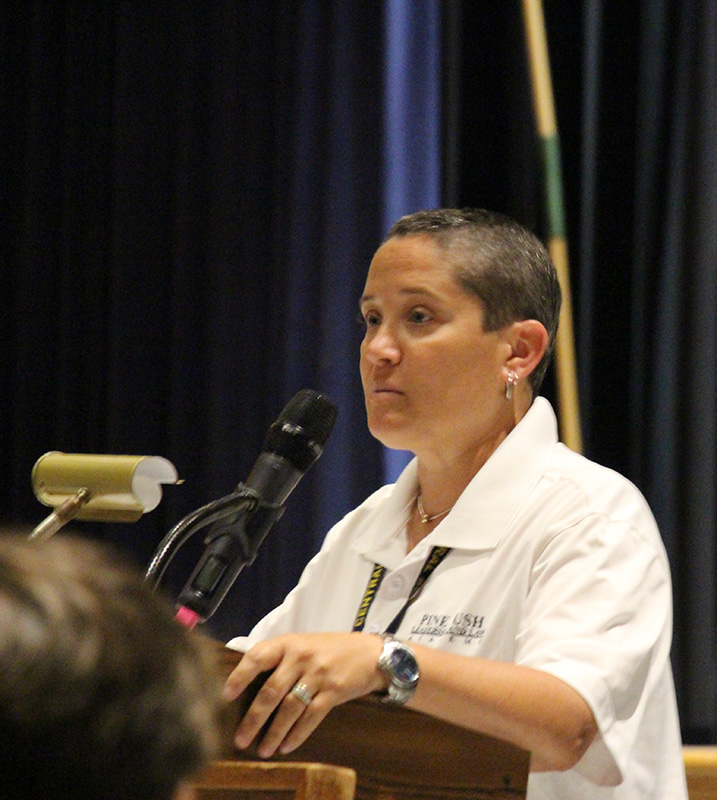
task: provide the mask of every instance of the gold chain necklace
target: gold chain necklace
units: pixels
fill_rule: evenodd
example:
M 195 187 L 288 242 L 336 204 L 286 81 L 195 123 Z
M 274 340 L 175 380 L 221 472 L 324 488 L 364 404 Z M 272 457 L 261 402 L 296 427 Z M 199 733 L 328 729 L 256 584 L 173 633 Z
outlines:
M 420 494 L 418 494 L 416 500 L 417 506 L 421 520 L 421 524 L 426 524 L 447 514 L 453 509 L 453 505 L 447 509 L 437 514 L 430 516 L 426 513 L 423 507 Z

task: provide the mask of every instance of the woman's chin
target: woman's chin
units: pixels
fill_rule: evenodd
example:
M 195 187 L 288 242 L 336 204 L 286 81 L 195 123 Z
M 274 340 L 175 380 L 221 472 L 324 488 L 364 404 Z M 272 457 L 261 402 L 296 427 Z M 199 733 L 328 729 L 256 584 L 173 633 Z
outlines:
M 369 429 L 373 437 L 390 449 L 401 450 L 412 450 L 412 445 L 414 438 L 410 434 L 405 425 L 382 417 L 381 421 L 369 419 Z

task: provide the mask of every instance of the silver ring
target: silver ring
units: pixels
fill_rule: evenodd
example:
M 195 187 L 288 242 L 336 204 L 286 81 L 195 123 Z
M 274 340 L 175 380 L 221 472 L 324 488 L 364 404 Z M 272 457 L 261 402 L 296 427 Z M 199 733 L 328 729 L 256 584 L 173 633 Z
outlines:
M 308 705 L 311 701 L 313 696 L 307 685 L 301 682 L 297 682 L 291 690 L 290 694 L 296 697 L 306 705 Z

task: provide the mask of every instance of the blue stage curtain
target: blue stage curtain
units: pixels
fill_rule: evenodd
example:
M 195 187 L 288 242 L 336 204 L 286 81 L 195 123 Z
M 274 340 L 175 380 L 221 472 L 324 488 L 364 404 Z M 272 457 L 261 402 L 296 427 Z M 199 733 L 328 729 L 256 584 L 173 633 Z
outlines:
M 339 421 L 322 457 L 289 499 L 288 510 L 208 627 L 219 637 L 240 633 L 282 598 L 333 522 L 396 472 L 406 456 L 388 456 L 367 432 L 357 365 L 360 338 L 356 306 L 371 256 L 395 217 L 420 207 L 447 204 L 488 206 L 510 214 L 541 232 L 541 183 L 519 3 L 478 3 L 473 0 L 217 0 L 211 3 L 59 0 L 52 2 L 1 3 L 0 235 L 3 272 L 0 338 L 0 523 L 34 526 L 46 513 L 30 492 L 31 465 L 46 450 L 159 454 L 172 459 L 186 483 L 166 489 L 162 505 L 134 526 L 75 525 L 73 530 L 120 543 L 145 566 L 160 539 L 185 513 L 230 491 L 250 471 L 269 423 L 297 390 L 308 387 L 331 393 L 340 407 Z M 717 742 L 717 575 L 715 326 L 717 221 L 715 0 L 555 0 L 545 6 L 563 156 L 585 453 L 633 479 L 653 507 L 670 555 L 675 591 L 674 663 L 685 741 Z M 167 577 L 171 590 L 180 587 L 203 546 L 189 546 Z
M 674 607 L 673 661 L 684 739 L 688 742 L 717 742 L 717 570 L 717 276 L 717 3 L 713 0 L 662 1 L 625 4 L 592 0 L 583 4 L 583 76 L 579 184 L 581 188 L 579 222 L 576 227 L 580 374 L 586 454 L 623 472 L 643 490 L 658 522 L 673 571 Z
M 635 479 L 641 483 L 659 521 L 672 562 L 675 603 L 674 659 L 681 716 L 688 741 L 716 742 L 717 734 L 717 457 L 717 1 L 689 0 L 679 4 L 656 2 L 644 20 L 644 45 L 639 65 L 641 93 L 637 111 L 635 221 L 632 298 L 636 310 L 630 360 L 635 383 L 631 392 L 632 466 Z
M 2 399 L 5 420 L 2 473 L 5 520 L 34 525 L 46 514 L 31 494 L 30 473 L 34 460 L 47 450 L 159 454 L 174 461 L 185 483 L 168 489 L 160 507 L 133 526 L 74 525 L 74 530 L 119 542 L 145 565 L 163 534 L 187 512 L 232 490 L 249 473 L 269 424 L 298 389 L 310 387 L 328 393 L 339 406 L 338 422 L 322 457 L 291 496 L 286 513 L 208 626 L 219 637 L 241 633 L 284 597 L 332 524 L 385 481 L 383 448 L 368 434 L 358 371 L 358 302 L 371 256 L 396 215 L 439 203 L 440 127 L 439 2 L 339 3 L 248 0 L 216 3 L 8 4 L 2 9 L 2 46 L 8 60 L 4 143 L 9 169 L 4 214 L 11 274 L 6 290 L 13 310 L 3 331 L 9 392 Z M 202 548 L 200 540 L 186 547 L 166 576 L 171 591 L 179 589 Z

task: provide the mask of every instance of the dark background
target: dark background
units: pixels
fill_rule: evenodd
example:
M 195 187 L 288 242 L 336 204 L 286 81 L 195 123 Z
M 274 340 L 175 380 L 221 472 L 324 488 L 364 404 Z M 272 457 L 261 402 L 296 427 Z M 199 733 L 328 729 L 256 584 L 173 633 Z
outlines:
M 162 454 L 175 464 L 186 483 L 166 488 L 161 506 L 133 526 L 77 525 L 75 530 L 119 543 L 145 566 L 165 532 L 189 511 L 228 492 L 248 474 L 269 424 L 298 388 L 326 390 L 340 405 L 340 419 L 322 458 L 290 498 L 287 512 L 208 626 L 220 638 L 241 633 L 282 598 L 332 523 L 384 481 L 383 452 L 366 431 L 358 373 L 356 307 L 368 263 L 395 210 L 386 195 L 387 176 L 397 163 L 384 146 L 387 121 L 399 115 L 420 142 L 421 116 L 440 121 L 441 189 L 433 204 L 484 206 L 504 211 L 544 233 L 542 180 L 528 78 L 520 3 L 238 0 L 231 2 L 8 2 L 0 10 L 2 176 L 0 232 L 2 258 L 0 488 L 2 523 L 32 527 L 47 514 L 32 495 L 29 472 L 45 451 Z M 674 663 L 685 741 L 716 742 L 715 596 L 717 351 L 717 0 L 545 0 L 545 10 L 561 141 L 585 454 L 628 475 L 645 493 L 658 519 L 672 563 L 675 593 Z M 431 39 L 439 55 L 436 93 L 420 55 L 402 66 L 410 102 L 396 110 L 385 90 L 393 57 L 387 46 L 387 11 L 405 15 L 415 54 Z M 202 549 L 195 541 L 169 570 L 167 586 L 175 591 Z M 419 187 L 428 181 L 424 156 L 409 147 L 400 168 Z

